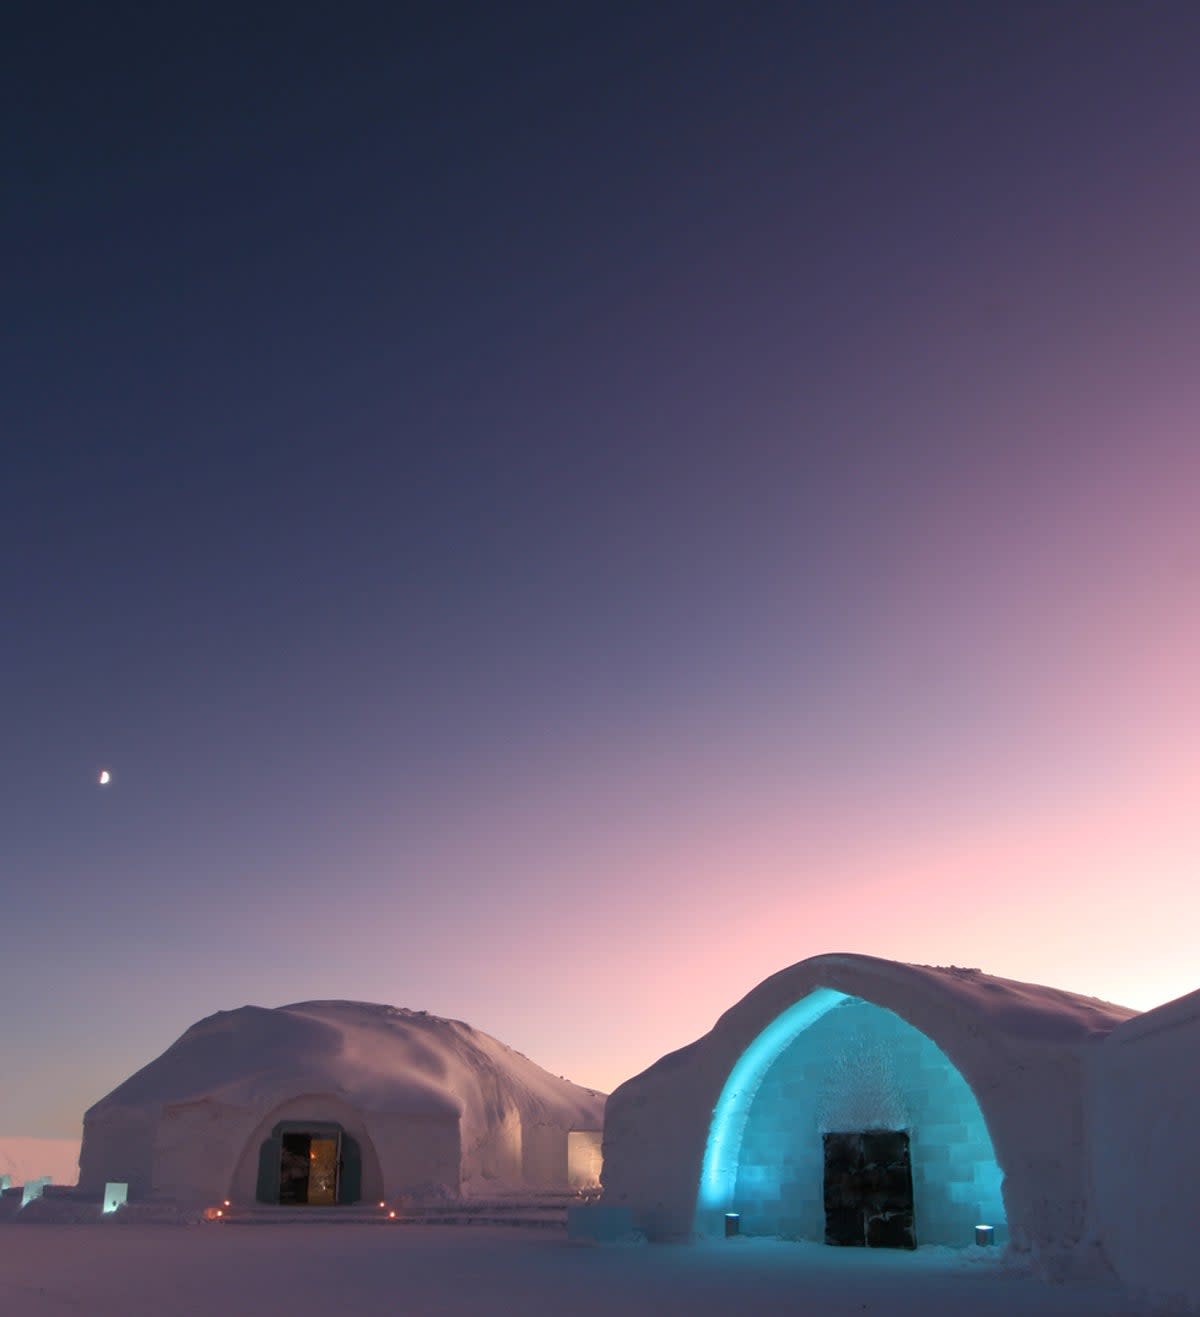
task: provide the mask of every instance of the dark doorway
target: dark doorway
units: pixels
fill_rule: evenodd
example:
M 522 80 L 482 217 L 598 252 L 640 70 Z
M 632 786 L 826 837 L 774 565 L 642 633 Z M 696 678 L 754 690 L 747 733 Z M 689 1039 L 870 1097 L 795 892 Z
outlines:
M 339 1138 L 335 1135 L 300 1132 L 282 1133 L 280 1144 L 279 1183 L 279 1203 L 286 1205 L 333 1205 L 338 1201 L 337 1188 L 339 1161 Z
M 916 1244 L 909 1136 L 905 1131 L 873 1130 L 830 1133 L 824 1134 L 824 1193 L 827 1245 L 915 1249 Z

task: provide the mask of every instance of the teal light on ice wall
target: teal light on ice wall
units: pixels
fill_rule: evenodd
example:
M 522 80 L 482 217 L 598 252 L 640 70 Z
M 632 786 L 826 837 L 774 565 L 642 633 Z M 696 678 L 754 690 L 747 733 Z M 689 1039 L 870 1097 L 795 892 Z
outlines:
M 979 1105 L 963 1077 L 934 1042 L 889 1010 L 830 990 L 817 990 L 780 1015 L 747 1048 L 733 1068 L 716 1107 L 704 1160 L 697 1209 L 697 1229 L 704 1234 L 718 1232 L 724 1211 L 739 1211 L 743 1232 L 822 1240 L 824 1234 L 822 1133 L 838 1129 L 896 1128 L 910 1132 L 918 1242 L 969 1245 L 980 1220 L 1003 1228 L 1002 1177 Z
M 698 1210 L 702 1215 L 721 1214 L 730 1209 L 736 1180 L 742 1139 L 751 1104 L 766 1073 L 781 1053 L 806 1029 L 830 1010 L 847 999 L 846 994 L 825 988 L 815 990 L 777 1016 L 750 1044 L 737 1060 L 724 1086 L 714 1110 L 702 1166 Z

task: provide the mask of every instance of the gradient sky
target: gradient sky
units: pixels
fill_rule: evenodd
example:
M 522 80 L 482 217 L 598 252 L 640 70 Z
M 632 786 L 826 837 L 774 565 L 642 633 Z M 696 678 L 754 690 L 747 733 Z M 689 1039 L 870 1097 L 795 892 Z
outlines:
M 18 4 L 4 39 L 4 342 L 0 368 L 3 728 L 0 783 L 0 1134 L 72 1135 L 85 1108 L 211 1011 L 316 998 L 377 1000 L 465 1019 L 574 1080 L 606 1090 L 697 1035 L 770 972 L 833 949 L 984 969 L 1146 1007 L 1199 987 L 1200 698 L 1200 8 L 1192 3 L 705 3 L 310 5 Z

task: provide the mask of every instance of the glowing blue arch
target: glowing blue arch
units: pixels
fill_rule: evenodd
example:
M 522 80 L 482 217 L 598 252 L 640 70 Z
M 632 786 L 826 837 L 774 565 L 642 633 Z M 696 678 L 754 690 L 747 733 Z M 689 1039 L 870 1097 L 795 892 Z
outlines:
M 966 1079 L 929 1037 L 887 1008 L 830 988 L 817 988 L 775 1017 L 750 1043 L 735 1062 L 715 1106 L 703 1158 L 696 1207 L 695 1231 L 705 1235 L 719 1229 L 721 1213 L 737 1208 L 750 1232 L 823 1238 L 822 1152 L 818 1108 L 813 1072 L 826 1073 L 856 1036 L 869 1036 L 897 1067 L 897 1084 L 910 1115 L 889 1127 L 910 1129 L 919 1238 L 924 1243 L 970 1243 L 974 1224 L 983 1219 L 1005 1231 L 1001 1173 L 983 1115 Z M 799 1038 L 837 1007 L 849 1008 L 804 1040 Z
M 805 1030 L 832 1009 L 848 999 L 848 994 L 825 988 L 817 988 L 782 1012 L 752 1041 L 738 1059 L 728 1077 L 715 1107 L 703 1159 L 697 1212 L 725 1211 L 732 1203 L 744 1130 L 751 1105 L 768 1070 L 781 1053 Z

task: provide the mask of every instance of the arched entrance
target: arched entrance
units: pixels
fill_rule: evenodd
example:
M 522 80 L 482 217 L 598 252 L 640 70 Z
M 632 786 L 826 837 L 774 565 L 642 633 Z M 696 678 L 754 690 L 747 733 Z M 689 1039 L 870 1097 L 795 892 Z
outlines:
M 328 1206 L 358 1202 L 362 1196 L 362 1155 L 359 1142 L 336 1122 L 289 1120 L 279 1122 L 260 1145 L 256 1194 L 257 1202 L 293 1206 Z
M 377 1131 L 369 1129 L 362 1114 L 334 1095 L 312 1094 L 289 1099 L 265 1115 L 248 1135 L 232 1175 L 227 1196 L 238 1204 L 258 1203 L 303 1206 L 334 1205 L 382 1198 L 383 1178 L 375 1140 Z
M 818 987 L 774 1018 L 742 1052 L 724 1084 L 710 1124 L 697 1201 L 697 1231 L 713 1234 L 724 1212 L 737 1212 L 743 1232 L 844 1243 L 910 1246 L 914 1243 L 970 1244 L 976 1223 L 991 1223 L 1003 1237 L 1002 1175 L 979 1103 L 963 1076 L 933 1041 L 893 1011 L 843 992 Z

